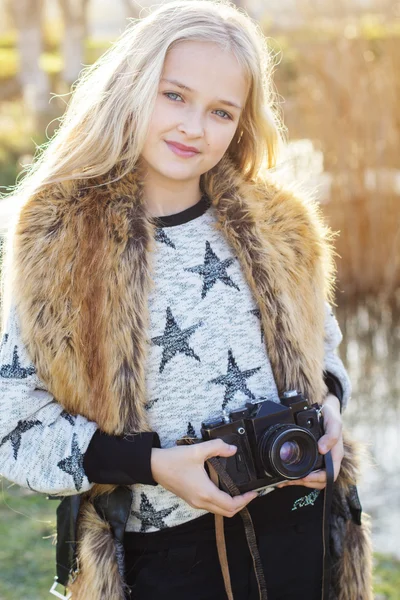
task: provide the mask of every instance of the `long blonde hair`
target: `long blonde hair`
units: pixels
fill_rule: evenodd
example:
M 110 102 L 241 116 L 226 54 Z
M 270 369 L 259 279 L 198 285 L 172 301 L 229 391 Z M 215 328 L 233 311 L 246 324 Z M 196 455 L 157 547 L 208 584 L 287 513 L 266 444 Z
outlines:
M 246 104 L 233 139 L 227 151 L 244 178 L 255 179 L 261 172 L 275 167 L 284 141 L 284 127 L 280 117 L 272 77 L 275 65 L 273 55 L 259 26 L 245 13 L 228 0 L 174 0 L 156 7 L 143 18 L 130 20 L 124 32 L 94 64 L 83 69 L 72 91 L 70 101 L 57 130 L 51 139 L 38 148 L 32 164 L 23 169 L 21 180 L 14 187 L 12 195 L 15 199 L 15 206 L 20 206 L 33 194 L 47 184 L 76 179 L 88 179 L 108 173 L 115 164 L 124 161 L 125 168 L 121 176 L 134 168 L 141 154 L 158 91 L 159 83 L 167 51 L 180 42 L 189 40 L 215 42 L 235 55 L 251 83 Z

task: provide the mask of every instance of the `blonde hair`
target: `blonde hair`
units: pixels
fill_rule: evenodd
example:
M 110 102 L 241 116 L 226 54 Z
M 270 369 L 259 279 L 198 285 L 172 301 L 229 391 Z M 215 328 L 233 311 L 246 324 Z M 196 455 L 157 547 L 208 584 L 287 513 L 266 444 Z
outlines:
M 275 103 L 276 95 L 272 81 L 274 65 L 273 55 L 259 26 L 228 0 L 174 0 L 158 6 L 141 19 L 131 19 L 123 33 L 103 55 L 92 65 L 83 69 L 72 91 L 68 106 L 53 137 L 39 148 L 32 164 L 24 169 L 25 175 L 14 188 L 13 195 L 18 206 L 47 184 L 74 179 L 87 179 L 108 173 L 115 164 L 125 160 L 122 176 L 134 168 L 141 154 L 157 95 L 159 83 L 167 51 L 180 42 L 189 40 L 214 42 L 233 53 L 250 81 L 249 94 L 233 139 L 227 151 L 244 178 L 255 179 L 260 172 L 275 167 L 282 144 L 284 128 Z

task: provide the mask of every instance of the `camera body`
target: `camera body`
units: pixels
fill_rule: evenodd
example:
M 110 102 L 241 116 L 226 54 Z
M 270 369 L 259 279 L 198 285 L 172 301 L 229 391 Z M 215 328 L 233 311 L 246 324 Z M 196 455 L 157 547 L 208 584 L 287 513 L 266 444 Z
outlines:
M 317 443 L 324 432 L 319 404 L 309 405 L 303 395 L 296 390 L 283 393 L 279 403 L 262 399 L 252 402 L 248 402 L 242 407 L 231 411 L 227 417 L 223 414 L 202 423 L 201 432 L 203 441 L 219 438 L 230 444 L 237 446 L 237 452 L 231 457 L 219 459 L 241 493 L 276 484 L 283 481 L 299 479 L 324 466 L 323 455 L 319 454 Z

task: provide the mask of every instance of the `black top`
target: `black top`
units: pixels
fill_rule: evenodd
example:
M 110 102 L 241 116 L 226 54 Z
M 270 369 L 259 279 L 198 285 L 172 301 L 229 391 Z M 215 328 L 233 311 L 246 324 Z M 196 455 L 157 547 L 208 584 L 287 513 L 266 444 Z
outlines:
M 194 205 L 177 213 L 164 216 L 152 217 L 152 221 L 156 224 L 157 227 L 169 227 L 184 224 L 204 214 L 211 204 L 209 197 L 205 194 L 203 194 L 200 200 Z

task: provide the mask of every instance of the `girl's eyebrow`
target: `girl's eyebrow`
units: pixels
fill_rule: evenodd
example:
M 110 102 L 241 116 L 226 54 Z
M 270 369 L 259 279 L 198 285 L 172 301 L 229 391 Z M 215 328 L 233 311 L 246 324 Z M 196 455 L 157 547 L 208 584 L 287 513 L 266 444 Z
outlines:
M 172 79 L 165 78 L 161 78 L 160 82 L 161 81 L 166 82 L 176 85 L 176 86 L 189 92 L 194 92 L 195 90 L 176 80 Z M 236 103 L 233 102 L 228 100 L 221 99 L 217 99 L 217 102 L 224 104 L 228 106 L 234 107 L 242 111 L 242 107 Z

